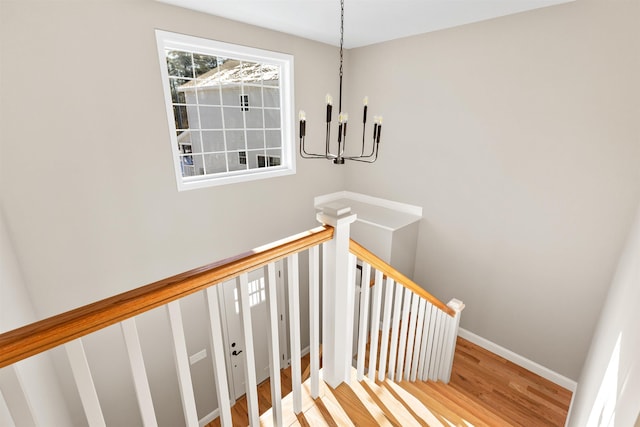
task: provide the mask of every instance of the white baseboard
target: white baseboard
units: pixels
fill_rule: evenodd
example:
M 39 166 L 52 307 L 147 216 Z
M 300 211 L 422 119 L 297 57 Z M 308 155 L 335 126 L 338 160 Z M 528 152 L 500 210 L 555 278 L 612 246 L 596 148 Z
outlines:
M 309 352 L 310 354 L 310 346 L 308 346 L 306 347 L 301 349 L 301 357 L 306 356 Z M 291 364 L 291 358 L 289 358 L 287 362 L 288 362 L 288 365 L 286 366 L 290 366 Z
M 199 427 L 203 427 L 210 423 L 212 421 L 219 416 L 219 409 L 215 409 L 215 410 L 205 416 L 201 419 L 199 421 Z
M 570 379 L 529 359 L 475 334 L 463 328 L 459 328 L 458 335 L 463 338 L 500 356 L 552 382 L 573 392 L 575 392 L 577 385 L 576 381 Z

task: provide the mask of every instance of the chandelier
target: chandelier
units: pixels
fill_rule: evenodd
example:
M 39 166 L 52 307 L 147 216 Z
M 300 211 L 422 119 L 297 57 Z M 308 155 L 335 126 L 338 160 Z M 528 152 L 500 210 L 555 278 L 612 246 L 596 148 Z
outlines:
M 382 123 L 382 116 L 374 116 L 373 136 L 370 143 L 366 144 L 365 134 L 367 121 L 368 97 L 365 96 L 363 100 L 363 117 L 362 121 L 363 127 L 361 148 L 358 155 L 345 155 L 348 117 L 348 114 L 342 111 L 343 56 L 344 22 L 344 0 L 341 0 L 340 54 L 339 79 L 338 127 L 337 136 L 337 151 L 331 152 L 331 129 L 333 102 L 331 95 L 327 94 L 326 99 L 326 130 L 325 153 L 316 153 L 308 152 L 305 147 L 306 125 L 306 115 L 304 111 L 299 111 L 299 116 L 300 154 L 302 158 L 313 159 L 325 159 L 332 160 L 334 164 L 344 164 L 346 160 L 350 160 L 368 163 L 372 163 L 376 161 L 378 156 L 378 147 L 380 142 Z

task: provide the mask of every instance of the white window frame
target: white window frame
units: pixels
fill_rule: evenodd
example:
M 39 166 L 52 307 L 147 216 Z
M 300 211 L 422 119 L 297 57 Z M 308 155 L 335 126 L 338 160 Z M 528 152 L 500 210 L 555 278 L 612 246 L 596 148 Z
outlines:
M 160 30 L 156 30 L 156 37 L 169 131 L 178 191 L 188 190 L 295 174 L 296 169 L 295 162 L 296 158 L 295 145 L 295 120 L 293 112 L 294 100 L 294 60 L 292 55 L 196 37 Z M 175 49 L 204 54 L 275 65 L 280 68 L 280 103 L 282 150 L 281 165 L 276 167 L 259 168 L 205 175 L 183 177 L 175 123 L 169 78 L 166 62 L 166 51 Z

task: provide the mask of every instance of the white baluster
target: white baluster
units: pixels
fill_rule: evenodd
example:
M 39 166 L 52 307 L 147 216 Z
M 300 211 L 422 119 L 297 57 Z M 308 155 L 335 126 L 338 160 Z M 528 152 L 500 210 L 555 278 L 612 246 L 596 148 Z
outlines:
M 412 296 L 412 292 L 408 288 L 404 288 L 403 308 L 401 324 L 400 339 L 397 362 L 396 375 L 396 381 L 401 381 L 403 372 L 405 357 L 405 352 L 407 344 L 407 337 L 409 318 Z
M 433 341 L 435 330 L 437 308 L 430 303 L 428 303 L 428 325 L 426 320 L 425 323 L 426 341 L 424 335 L 422 340 L 426 343 L 426 347 L 424 353 L 425 357 L 424 366 L 421 372 L 421 380 L 425 382 L 428 378 L 429 373 L 429 369 L 431 362 L 431 358 L 433 346 Z
M 218 403 L 220 422 L 223 427 L 232 427 L 231 407 L 228 388 L 224 347 L 222 336 L 222 326 L 220 317 L 219 300 L 216 287 L 213 286 L 206 289 L 205 293 L 207 301 L 207 305 L 209 321 L 209 334 L 210 344 L 212 351 L 212 360 L 215 386 L 218 398 Z
M 319 345 L 320 339 L 319 326 L 320 322 L 319 315 L 320 304 L 319 291 L 319 246 L 314 246 L 309 249 L 309 296 L 310 300 L 309 304 L 310 318 L 310 371 L 311 395 L 315 400 L 319 395 Z
M 185 422 L 188 427 L 196 427 L 199 425 L 193 389 L 185 337 L 179 301 L 173 301 L 167 304 L 173 340 L 174 356 L 178 377 L 178 381 L 183 407 Z
M 361 280 L 360 307 L 359 329 L 358 342 L 357 371 L 357 377 L 358 381 L 362 381 L 364 377 L 364 369 L 366 353 L 367 330 L 369 307 L 369 292 L 370 286 L 371 268 L 370 264 L 363 262 Z
M 396 284 L 396 288 L 394 300 L 394 308 L 392 324 L 392 330 L 390 346 L 389 363 L 389 371 L 388 376 L 392 381 L 395 376 L 396 361 L 398 349 L 398 342 L 400 323 L 402 308 L 402 302 L 403 288 L 400 284 Z
M 135 318 L 130 318 L 121 322 L 121 327 L 129 357 L 130 365 L 140 412 L 144 426 L 157 426 L 157 421 L 155 413 L 141 347 L 138 332 L 136 325 Z
M 267 308 L 267 313 L 269 321 L 269 326 L 267 327 L 269 346 L 269 361 L 273 423 L 274 426 L 281 426 L 283 418 L 282 414 L 281 395 L 280 362 L 280 354 L 278 328 L 279 330 L 278 318 L 277 293 L 275 267 L 275 263 L 269 263 L 265 268 Z
M 382 334 L 380 348 L 380 360 L 378 368 L 378 377 L 379 381 L 384 381 L 387 365 L 387 356 L 389 345 L 389 335 L 391 316 L 393 305 L 393 296 L 395 285 L 393 279 L 387 278 L 385 286 L 385 302 L 383 315 Z
M 300 337 L 299 287 L 298 264 L 298 257 L 297 253 L 287 257 L 288 283 L 289 305 L 290 333 L 291 359 L 291 369 L 293 396 L 293 409 L 295 414 L 299 414 L 302 410 L 301 383 L 301 360 Z
M 81 339 L 77 339 L 67 343 L 65 347 L 72 371 L 89 426 L 91 427 L 106 426 L 93 380 Z
M 438 379 L 437 372 L 437 368 L 439 363 L 441 351 L 441 336 L 443 328 L 443 313 L 440 309 L 436 309 L 436 313 L 435 330 L 433 340 L 433 346 L 430 364 L 429 368 L 429 372 L 428 379 L 435 381 Z
M 11 365 L 0 369 L 0 425 L 27 427 L 37 427 L 36 415 L 33 410 L 29 396 L 22 380 L 20 369 L 24 367 L 19 361 L 17 364 Z M 9 412 L 6 417 L 3 417 L 4 413 L 2 409 L 3 403 L 6 407 L 5 411 Z
M 410 381 L 416 381 L 419 368 L 420 360 L 423 360 L 422 349 L 422 340 L 424 333 L 424 323 L 426 307 L 426 300 L 422 298 L 419 298 L 418 318 L 417 319 L 415 341 L 413 355 L 413 359 L 412 363 Z
M 383 282 L 383 273 L 376 269 L 375 276 L 375 284 L 373 290 L 373 303 L 372 305 L 370 345 L 368 378 L 373 382 L 375 379 L 375 375 L 378 351 L 378 347 L 380 326 L 380 311 Z
M 249 424 L 252 426 L 259 426 L 259 411 L 257 393 L 257 384 L 255 368 L 255 354 L 253 346 L 253 339 L 252 326 L 248 285 L 248 273 L 242 273 L 238 279 L 238 283 L 240 298 L 240 312 L 242 323 L 244 340 L 245 366 L 245 383 L 247 400 Z
M 440 348 L 441 346 L 440 356 L 437 364 L 436 373 L 438 380 L 441 380 L 445 370 L 445 364 L 444 359 L 446 358 L 448 337 L 452 328 L 452 322 L 453 318 L 447 314 L 448 313 L 443 312 L 442 321 L 443 319 L 443 325 L 441 337 L 441 341 Z
M 409 329 L 407 341 L 407 351 L 406 351 L 404 380 L 409 380 L 411 373 L 411 366 L 412 358 L 414 354 L 414 347 L 416 331 L 416 328 L 418 313 L 419 296 L 415 294 L 412 294 L 412 303 L 410 317 Z M 415 353 L 416 357 L 417 359 L 417 353 Z

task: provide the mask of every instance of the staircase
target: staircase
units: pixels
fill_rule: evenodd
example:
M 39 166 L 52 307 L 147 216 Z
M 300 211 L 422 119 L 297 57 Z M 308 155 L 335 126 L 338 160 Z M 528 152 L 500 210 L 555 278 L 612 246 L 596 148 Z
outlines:
M 163 375 L 176 375 L 185 425 L 191 427 L 204 426 L 214 415 L 201 416 L 198 411 L 186 339 L 187 334 L 180 301 L 191 295 L 199 295 L 206 308 L 206 316 L 195 324 L 199 332 L 208 332 L 213 376 L 210 387 L 215 388 L 218 404 L 217 415 L 224 426 L 233 426 L 232 407 L 236 410 L 229 393 L 231 366 L 240 354 L 244 363 L 245 409 L 249 426 L 273 423 L 277 425 L 314 424 L 324 419 L 331 425 L 420 425 L 446 422 L 447 418 L 418 403 L 432 395 L 410 387 L 429 381 L 447 383 L 451 378 L 458 326 L 464 304 L 454 299 L 448 304 L 443 303 L 359 244 L 349 239 L 349 225 L 356 217 L 347 211 L 326 211 L 317 214 L 322 226 L 231 258 L 199 268 L 0 334 L 0 366 L 19 379 L 23 361 L 34 355 L 48 357 L 48 350 L 61 346 L 65 351 L 82 409 L 89 427 L 116 424 L 156 426 L 164 422 L 157 419 L 158 410 L 145 358 L 140 337 L 138 316 L 158 308 L 163 309 L 170 328 L 175 368 L 163 370 Z M 298 301 L 287 305 L 291 393 L 282 401 L 279 366 L 280 354 L 278 292 L 275 265 L 280 259 L 286 262 L 286 292 L 289 301 Z M 94 366 L 85 348 L 85 338 L 90 335 L 89 342 L 96 343 L 100 334 L 92 335 L 112 325 L 119 325 L 130 366 Z M 12 396 L 3 402 L 17 426 L 46 424 L 28 386 L 0 378 L 1 397 Z M 114 398 L 120 391 L 110 383 L 107 399 L 101 399 L 98 369 L 130 371 L 140 415 L 123 420 Z M 225 316 L 218 285 L 234 279 L 243 338 L 233 350 L 226 351 L 222 326 Z M 254 334 L 266 334 L 269 360 L 271 409 L 260 417 L 261 409 L 255 367 Z M 301 352 L 301 321 L 299 289 L 301 282 L 309 287 L 309 379 L 302 381 Z M 250 292 L 248 274 L 259 269 L 264 272 L 264 297 L 256 300 Z M 263 330 L 253 332 L 251 307 L 261 300 L 265 304 L 267 315 Z M 300 274 L 298 254 L 305 251 L 308 259 L 308 278 Z M 322 370 L 320 366 L 320 345 L 322 349 Z M 323 303 L 320 310 L 320 289 Z
M 320 396 L 314 401 L 309 394 L 309 380 L 303 384 L 303 410 L 297 415 L 293 412 L 290 394 L 283 398 L 283 425 L 288 426 L 448 426 L 552 426 L 559 427 L 564 425 L 572 396 L 571 392 L 484 349 L 459 337 L 451 381 L 448 385 L 440 381 L 414 382 L 372 381 L 367 378 L 358 382 L 356 369 L 351 369 L 352 377 L 349 384 L 344 383 L 334 389 L 322 384 Z M 261 415 L 260 424 L 266 426 L 273 425 L 271 410 L 266 409 Z M 242 420 L 234 420 L 234 425 L 247 425 Z M 209 427 L 216 427 L 221 424 L 213 422 Z

